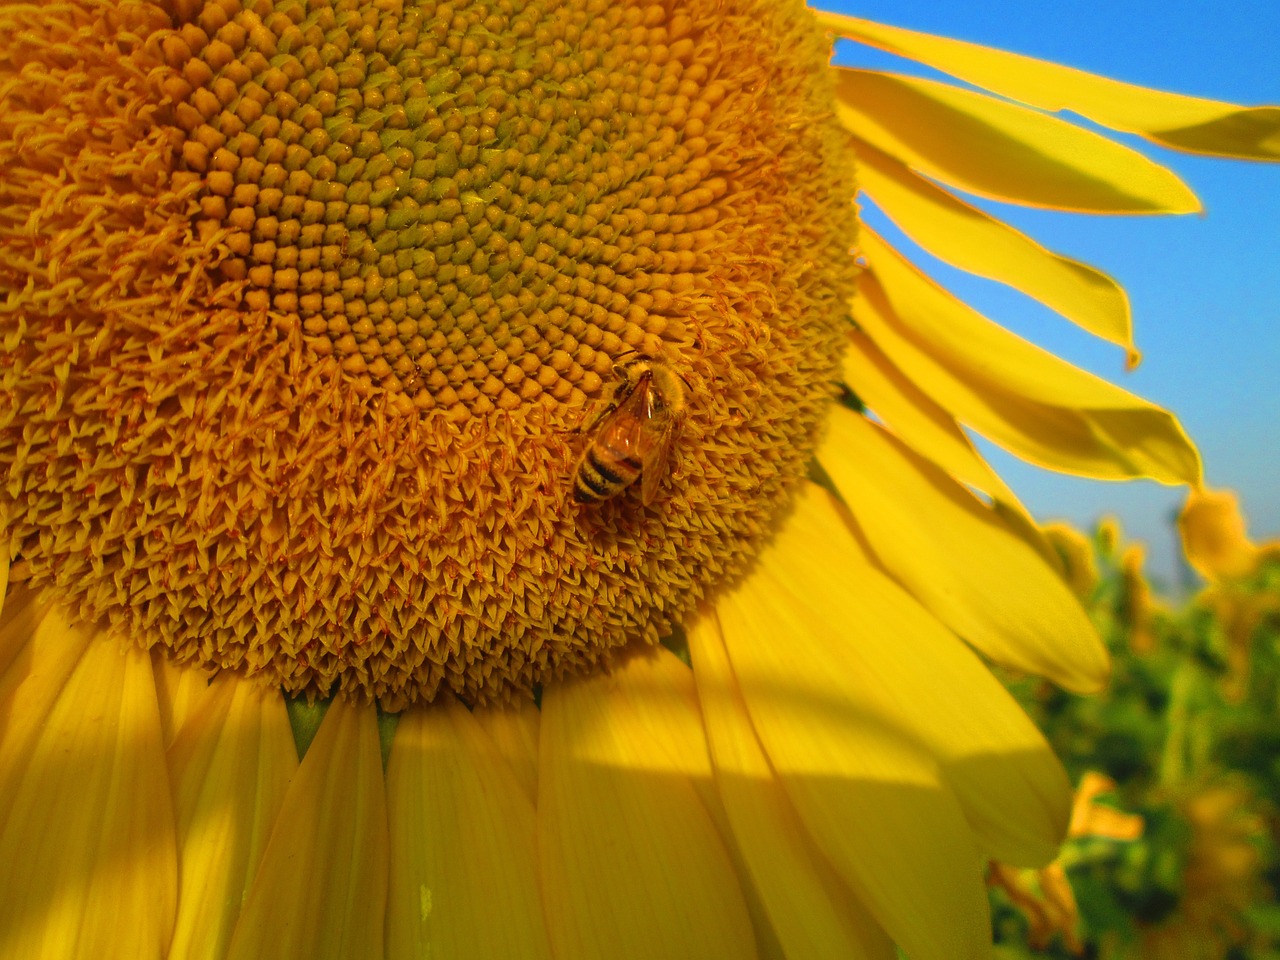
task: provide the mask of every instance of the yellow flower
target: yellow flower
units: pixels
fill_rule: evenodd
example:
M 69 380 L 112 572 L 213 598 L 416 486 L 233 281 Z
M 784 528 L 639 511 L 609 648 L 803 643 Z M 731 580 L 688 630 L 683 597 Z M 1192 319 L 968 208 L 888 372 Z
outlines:
M 1187 559 L 1195 569 L 1210 581 L 1240 579 L 1255 571 L 1260 559 L 1260 550 L 1247 536 L 1246 525 L 1236 494 L 1230 491 L 1205 490 L 1192 490 L 1179 516 L 1178 523 Z
M 1104 681 L 1107 659 L 1040 532 L 961 432 L 962 423 L 1038 464 L 1085 475 L 1199 484 L 1199 458 L 1172 416 L 1014 337 L 947 294 L 855 219 L 855 182 L 927 250 L 1019 288 L 1132 353 L 1127 303 L 1117 284 L 971 208 L 948 188 L 1044 207 L 1105 213 L 1189 212 L 1199 205 L 1177 177 L 1134 152 L 1047 114 L 1064 108 L 1181 149 L 1275 160 L 1275 114 L 1143 90 L 1033 60 L 767 0 L 678 5 L 262 0 L 71 0 L 0 8 L 0 467 L 0 569 L 11 578 L 0 624 L 0 936 L 4 955 L 249 958 L 891 956 L 894 942 L 916 960 L 984 956 L 989 941 L 982 863 L 1047 864 L 1068 824 L 1070 789 L 1046 742 L 984 667 L 979 655 L 1087 691 Z M 628 394 L 659 382 L 625 375 L 643 357 L 671 372 L 670 459 L 615 449 L 613 466 L 661 474 L 652 498 L 628 488 L 596 504 L 572 499 L 578 464 Z M 1007 100 L 929 81 L 826 66 L 835 33 L 916 57 Z M 662 452 L 653 406 L 644 405 L 633 442 Z M 683 624 L 691 666 L 655 643 Z M 815 454 L 839 499 L 805 478 Z
M 1145 545 L 1134 543 L 1125 547 L 1120 559 L 1122 594 L 1118 613 L 1126 629 L 1125 633 L 1132 651 L 1139 655 L 1152 653 L 1157 645 L 1157 637 L 1154 627 L 1155 612 L 1162 606 L 1155 596 L 1143 572 L 1146 556 Z
M 1179 526 L 1188 562 L 1210 582 L 1197 596 L 1197 603 L 1212 611 L 1225 648 L 1227 672 L 1223 680 L 1223 692 L 1230 701 L 1239 702 L 1247 695 L 1254 638 L 1257 628 L 1280 613 L 1280 597 L 1265 585 L 1267 566 L 1280 558 L 1280 541 L 1270 541 L 1257 546 L 1248 535 L 1246 523 L 1236 494 L 1230 491 L 1198 490 L 1190 494 L 1179 517 Z

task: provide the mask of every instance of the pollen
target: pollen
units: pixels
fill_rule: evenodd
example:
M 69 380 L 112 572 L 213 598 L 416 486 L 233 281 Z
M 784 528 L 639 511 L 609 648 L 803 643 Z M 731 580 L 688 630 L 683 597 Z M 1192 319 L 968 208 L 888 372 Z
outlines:
M 807 467 L 833 390 L 853 276 L 854 184 L 825 73 L 831 45 L 801 3 L 756 0 L 704 3 L 224 0 L 74 2 L 0 10 L 0 408 L 0 523 L 16 561 L 12 571 L 72 610 L 176 661 L 258 677 L 293 693 L 375 698 L 391 710 L 449 689 L 470 702 L 502 701 L 566 673 L 605 667 L 628 644 L 657 642 L 710 591 L 745 570 Z M 661 361 L 687 384 L 687 406 L 652 504 L 633 490 L 587 505 L 572 499 L 575 470 L 631 356 Z

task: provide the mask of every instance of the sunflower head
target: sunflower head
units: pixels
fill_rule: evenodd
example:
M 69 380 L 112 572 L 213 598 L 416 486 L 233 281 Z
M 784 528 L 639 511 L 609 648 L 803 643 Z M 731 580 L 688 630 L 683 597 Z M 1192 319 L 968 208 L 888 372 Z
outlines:
M 1209 581 L 1237 579 L 1246 577 L 1256 570 L 1262 556 L 1247 534 L 1246 523 L 1236 494 L 1228 490 L 1195 489 L 1190 493 L 1178 518 L 1178 525 L 1188 562 Z
M 808 462 L 837 368 L 842 322 L 852 288 L 853 178 L 833 118 L 826 38 L 798 3 L 744 2 L 737 16 L 689 5 L 302 2 L 291 0 L 103 4 L 84 0 L 32 26 L 6 25 L 8 63 L 0 139 L 0 227 L 4 291 L 0 512 L 25 575 L 80 610 L 183 661 L 260 676 L 293 692 L 343 691 L 397 705 L 450 689 L 472 700 L 500 699 L 552 676 L 603 663 L 628 642 L 657 640 L 713 586 L 742 570 Z M 621 382 L 617 366 L 635 354 L 661 359 L 688 384 L 688 403 L 656 501 L 647 507 L 633 490 L 584 507 L 570 498 L 575 469 Z M 112 38 L 66 62 L 49 52 L 66 29 Z

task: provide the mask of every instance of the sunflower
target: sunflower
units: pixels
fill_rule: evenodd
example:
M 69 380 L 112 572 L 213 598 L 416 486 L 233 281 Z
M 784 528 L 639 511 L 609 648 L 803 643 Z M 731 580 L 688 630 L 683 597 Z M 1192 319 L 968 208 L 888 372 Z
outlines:
M 1189 564 L 1209 582 L 1196 598 L 1196 603 L 1212 612 L 1215 633 L 1226 661 L 1226 673 L 1221 686 L 1228 701 L 1240 703 L 1249 693 L 1251 665 L 1260 628 L 1280 618 L 1280 593 L 1276 589 L 1276 574 L 1280 569 L 1280 539 L 1257 544 L 1248 536 L 1246 519 L 1241 510 L 1238 496 L 1229 490 L 1193 490 L 1177 520 Z
M 1178 518 L 1178 527 L 1189 564 L 1207 580 L 1214 584 L 1244 579 L 1255 573 L 1263 561 L 1277 552 L 1275 544 L 1269 544 L 1259 547 L 1248 537 L 1246 520 L 1241 510 L 1238 497 L 1233 491 L 1200 489 L 1190 493 Z
M 953 189 L 1035 206 L 1099 213 L 1190 212 L 1199 206 L 1181 180 L 1136 152 L 1051 115 L 1064 109 L 1177 149 L 1276 160 L 1276 113 L 1149 91 L 1031 59 L 770 0 L 657 4 L 379 0 L 71 0 L 0 7 L 1 569 L 10 578 L 0 625 L 0 936 L 6 957 L 244 958 L 893 956 L 895 943 L 916 960 L 985 956 L 989 942 L 983 863 L 1048 864 L 1067 825 L 1071 790 L 1047 744 L 983 665 L 983 657 L 1086 691 L 1104 682 L 1107 658 L 1043 537 L 968 440 L 961 423 L 1043 466 L 1096 477 L 1200 483 L 1198 455 L 1171 415 L 1016 338 L 946 293 L 855 217 L 859 189 L 937 256 L 1020 289 L 1131 352 L 1128 309 L 1120 286 L 971 207 Z M 828 64 L 835 36 L 894 50 L 991 92 Z M 589 450 L 610 472 L 594 503 L 572 496 Z

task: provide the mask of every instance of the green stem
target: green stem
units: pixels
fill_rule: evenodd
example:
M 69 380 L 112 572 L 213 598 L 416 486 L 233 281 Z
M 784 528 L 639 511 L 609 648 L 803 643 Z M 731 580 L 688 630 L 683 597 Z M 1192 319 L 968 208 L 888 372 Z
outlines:
M 1174 672 L 1171 685 L 1170 699 L 1165 717 L 1167 734 L 1163 748 L 1157 781 L 1162 787 L 1169 788 L 1182 781 L 1186 776 L 1187 742 L 1189 733 L 1188 706 L 1197 671 L 1193 662 L 1188 658 L 1180 661 Z

